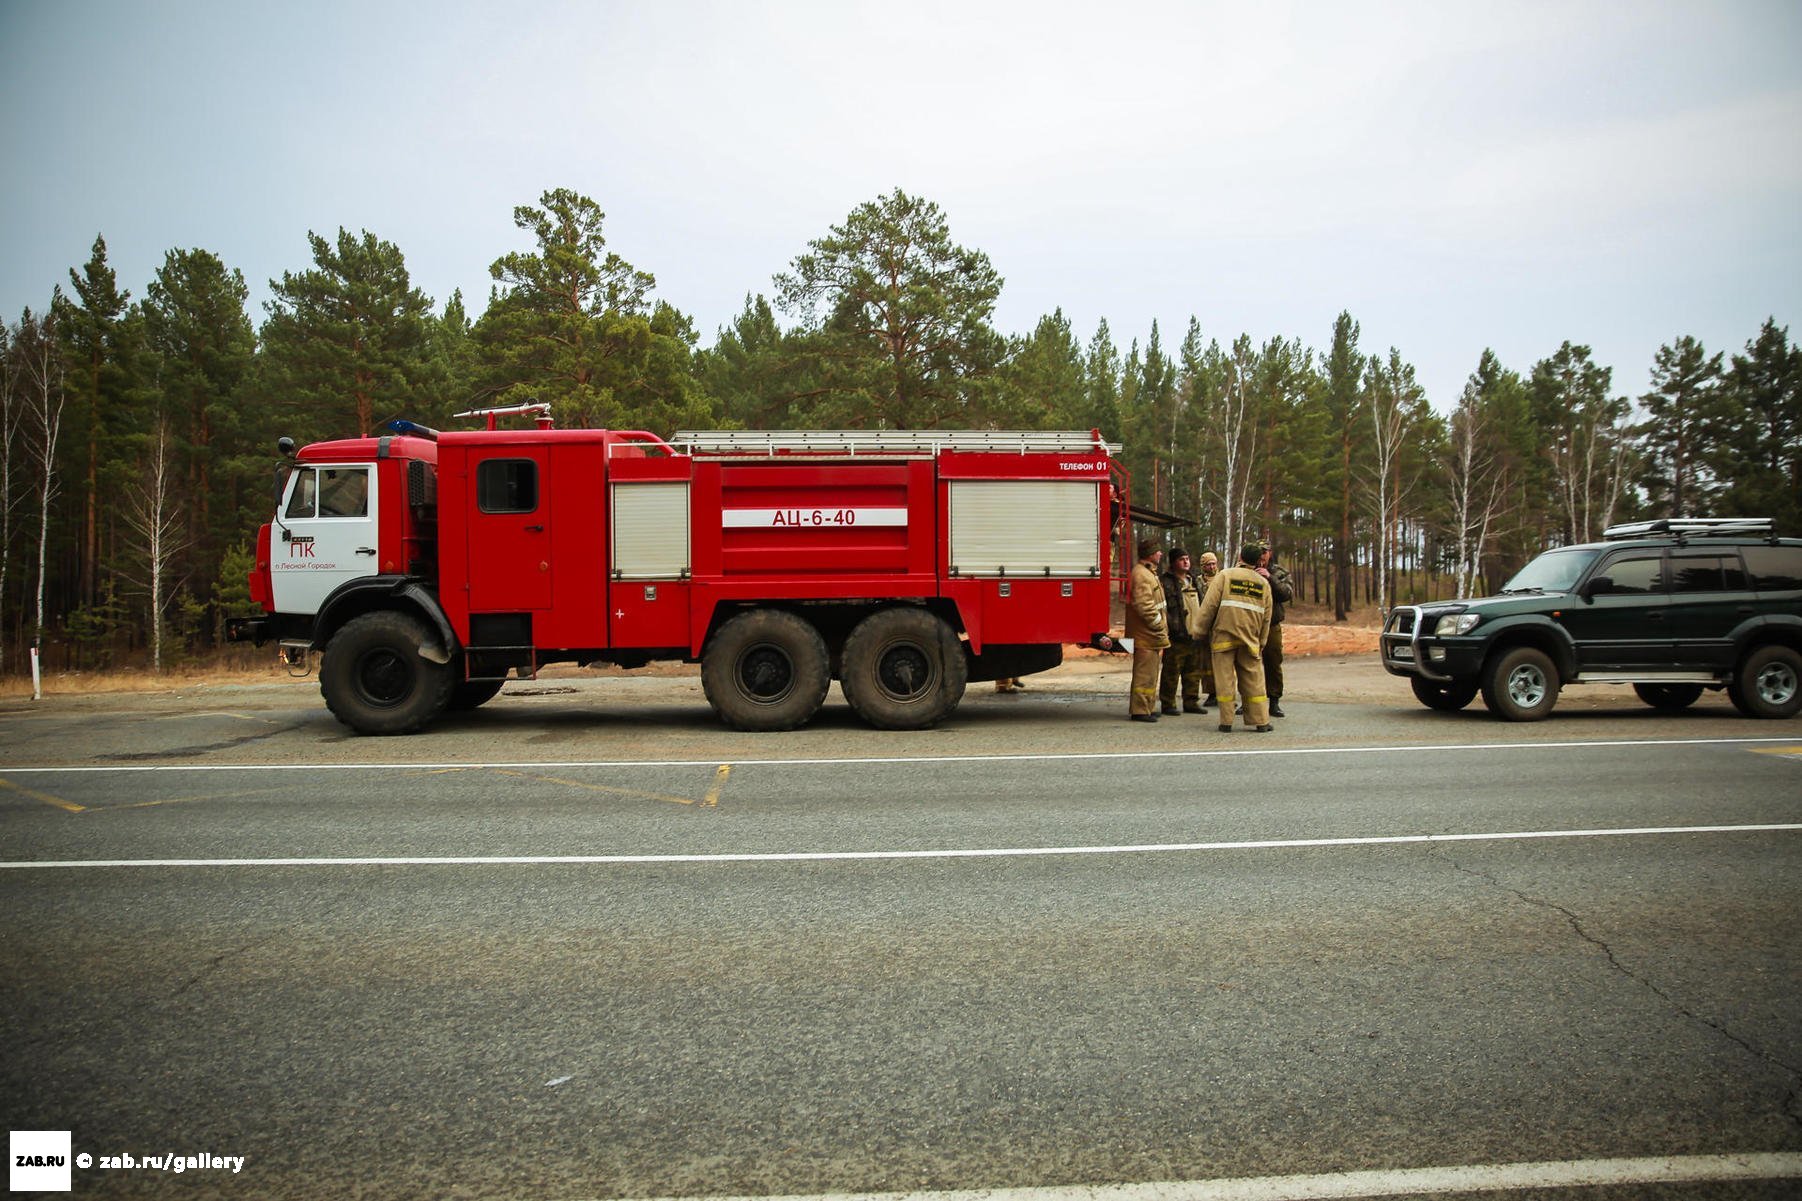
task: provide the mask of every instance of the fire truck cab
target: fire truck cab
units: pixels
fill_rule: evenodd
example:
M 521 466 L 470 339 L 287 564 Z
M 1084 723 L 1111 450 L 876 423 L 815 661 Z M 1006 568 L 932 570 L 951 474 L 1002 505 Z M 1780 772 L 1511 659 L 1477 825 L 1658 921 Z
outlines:
M 531 678 L 548 663 L 643 665 L 656 659 L 699 662 L 706 697 L 725 724 L 744 730 L 791 730 L 815 715 L 835 678 L 856 713 L 878 728 L 927 728 L 954 710 L 968 682 L 1043 671 L 1061 662 L 1063 644 L 1105 641 L 1118 563 L 1128 565 L 1128 477 L 1097 432 L 679 432 L 669 442 L 645 432 L 590 429 L 496 429 L 439 432 L 400 422 L 392 436 L 314 443 L 294 457 L 272 521 L 260 530 L 250 587 L 264 614 L 229 623 L 232 639 L 280 642 L 293 660 L 318 650 L 324 702 L 341 721 L 364 734 L 411 733 L 448 709 L 472 709 L 494 696 L 507 678 Z

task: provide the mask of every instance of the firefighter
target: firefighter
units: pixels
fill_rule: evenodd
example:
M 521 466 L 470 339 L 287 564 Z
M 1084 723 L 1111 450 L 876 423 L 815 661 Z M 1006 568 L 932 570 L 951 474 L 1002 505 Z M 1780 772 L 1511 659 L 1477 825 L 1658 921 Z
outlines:
M 1160 653 L 1170 645 L 1163 588 L 1157 572 L 1163 553 L 1154 539 L 1146 538 L 1137 543 L 1138 561 L 1131 573 L 1130 599 L 1125 615 L 1125 635 L 1132 643 L 1133 665 L 1128 717 L 1134 721 L 1157 722 Z
M 1256 569 L 1272 586 L 1272 617 L 1269 632 L 1262 651 L 1262 658 L 1271 717 L 1277 718 L 1286 716 L 1279 703 L 1284 693 L 1283 654 L 1283 625 L 1286 604 L 1294 597 L 1293 583 L 1287 570 L 1276 563 L 1269 541 L 1259 541 L 1262 554 Z
M 1200 683 L 1206 694 L 1201 703 L 1201 712 L 1207 712 L 1207 707 L 1217 705 L 1211 650 L 1208 642 L 1206 630 L 1197 625 L 1195 636 L 1201 677 Z M 1206 551 L 1200 556 L 1196 581 L 1198 603 L 1219 571 L 1219 559 L 1212 551 Z
M 1168 556 L 1169 569 L 1160 576 L 1165 598 L 1170 647 L 1163 653 L 1159 689 L 1161 715 L 1206 714 L 1207 710 L 1201 703 L 1201 661 L 1209 655 L 1195 620 L 1199 615 L 1200 598 L 1195 580 L 1191 577 L 1191 557 L 1186 549 L 1174 546 Z M 1179 710 L 1176 701 L 1180 683 L 1183 704 Z
M 1209 639 L 1220 710 L 1220 732 L 1233 732 L 1234 697 L 1231 691 L 1235 681 L 1243 701 L 1247 727 L 1260 733 L 1273 731 L 1268 714 L 1261 654 L 1270 624 L 1272 603 L 1270 583 L 1255 569 L 1264 551 L 1254 543 L 1241 548 L 1239 565 L 1215 575 L 1202 602 L 1200 619 Z

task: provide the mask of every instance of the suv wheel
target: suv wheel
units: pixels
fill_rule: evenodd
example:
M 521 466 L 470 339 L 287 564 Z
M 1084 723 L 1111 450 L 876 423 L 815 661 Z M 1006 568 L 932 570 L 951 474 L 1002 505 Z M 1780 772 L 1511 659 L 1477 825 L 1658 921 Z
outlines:
M 1665 712 L 1676 712 L 1687 708 L 1698 700 L 1704 691 L 1702 685 L 1674 684 L 1636 684 L 1632 687 L 1641 700 L 1656 709 Z
M 1747 716 L 1766 718 L 1786 718 L 1802 711 L 1802 655 L 1785 646 L 1767 645 L 1753 650 L 1737 668 L 1729 694 L 1736 707 Z
M 1555 666 L 1547 655 L 1531 647 L 1517 647 L 1501 653 L 1490 660 L 1482 684 L 1482 690 L 1486 706 L 1499 717 L 1513 721 L 1536 721 L 1548 717 L 1554 705 L 1561 685 Z
M 1423 705 L 1438 711 L 1453 712 L 1463 710 L 1477 696 L 1480 686 L 1476 681 L 1458 681 L 1443 683 L 1412 676 L 1410 681 L 1414 695 Z

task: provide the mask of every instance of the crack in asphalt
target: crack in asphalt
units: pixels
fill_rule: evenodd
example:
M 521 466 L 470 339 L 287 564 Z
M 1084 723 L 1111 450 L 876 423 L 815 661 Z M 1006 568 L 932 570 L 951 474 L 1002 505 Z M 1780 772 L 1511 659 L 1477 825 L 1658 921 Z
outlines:
M 236 749 L 301 728 L 299 724 L 280 725 L 273 729 L 213 743 L 192 745 L 156 751 L 115 753 L 96 757 L 102 761 L 127 762 L 175 759 L 209 752 Z
M 281 936 L 281 931 L 276 931 L 262 938 L 231 950 L 224 951 L 213 958 L 208 965 L 176 989 L 171 999 L 180 999 L 207 977 L 218 972 L 227 961 L 256 950 Z
M 1561 915 L 1579 938 L 1600 950 L 1613 970 L 1654 995 L 1686 1020 L 1712 1031 L 1756 1058 L 1790 1076 L 1790 1086 L 1779 1107 L 1785 1117 L 1802 1133 L 1802 1068 L 1791 1064 L 1734 1032 L 1721 1023 L 1693 1011 L 1651 981 L 1623 964 L 1609 943 L 1586 930 L 1579 916 L 1566 907 L 1532 895 L 1505 883 L 1490 873 L 1467 867 L 1449 856 L 1443 857 L 1458 872 L 1477 878 L 1531 906 Z

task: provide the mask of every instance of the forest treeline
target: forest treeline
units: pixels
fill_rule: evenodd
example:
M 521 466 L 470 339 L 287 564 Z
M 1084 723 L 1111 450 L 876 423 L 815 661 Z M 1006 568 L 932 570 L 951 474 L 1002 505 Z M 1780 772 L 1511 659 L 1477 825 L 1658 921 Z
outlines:
M 559 425 L 673 431 L 680 428 L 1091 428 L 1124 445 L 1136 501 L 1196 524 L 1177 535 L 1192 546 L 1226 551 L 1249 537 L 1272 536 L 1307 600 L 1347 611 L 1487 588 L 1545 545 L 1593 539 L 1611 522 L 1671 515 L 1772 516 L 1786 533 L 1802 533 L 1802 352 L 1772 318 L 1730 354 L 1681 336 L 1659 349 L 1638 394 L 1571 341 L 1523 370 L 1483 353 L 1456 402 L 1436 411 L 1399 348 L 1364 347 L 1357 320 L 1343 312 L 1316 348 L 1298 337 L 1213 336 L 1192 319 L 1185 331 L 1076 331 L 1060 309 L 1015 335 L 992 324 L 1003 280 L 984 252 L 956 244 L 938 206 L 898 190 L 861 205 L 807 247 L 704 348 L 690 318 L 655 295 L 655 276 L 608 251 L 598 204 L 562 188 L 514 211 L 522 246 L 495 259 L 487 306 L 474 316 L 459 292 L 439 304 L 412 285 L 401 249 L 369 232 L 308 235 L 312 262 L 269 283 L 270 298 L 253 320 L 244 276 L 207 249 L 174 249 L 136 297 L 118 282 L 102 236 L 42 307 L 0 327 L 0 671 L 17 671 L 35 640 L 51 668 L 169 663 L 217 644 L 225 615 L 246 610 L 252 535 L 270 513 L 275 440 L 367 435 L 395 416 L 456 428 L 459 410 L 549 401 Z

